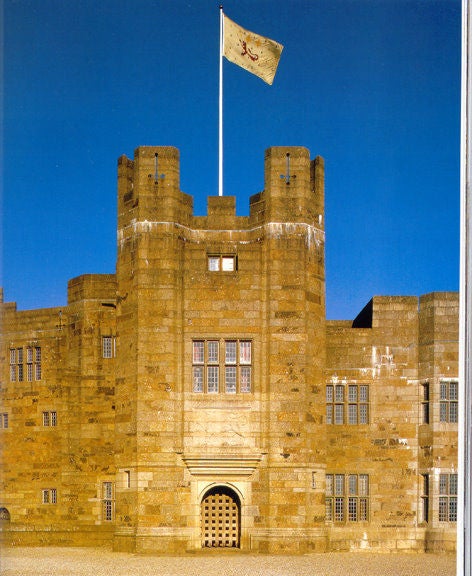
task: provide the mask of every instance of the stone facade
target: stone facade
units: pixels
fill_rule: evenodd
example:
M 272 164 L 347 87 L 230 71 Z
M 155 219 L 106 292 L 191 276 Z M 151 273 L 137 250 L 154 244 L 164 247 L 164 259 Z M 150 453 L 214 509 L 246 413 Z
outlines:
M 67 307 L 18 312 L 14 303 L 1 303 L 1 466 L 0 503 L 4 541 L 13 544 L 94 545 L 111 542 L 117 551 L 180 553 L 208 547 L 231 547 L 253 552 L 284 553 L 353 549 L 454 550 L 455 543 L 458 335 L 458 294 L 436 293 L 416 297 L 374 297 L 354 321 L 326 321 L 325 307 L 324 242 L 324 161 L 300 147 L 274 147 L 265 152 L 265 190 L 251 197 L 249 216 L 236 216 L 234 197 L 209 197 L 207 216 L 194 216 L 192 198 L 179 189 L 179 151 L 170 147 L 139 147 L 132 161 L 124 156 L 118 160 L 118 221 L 116 274 L 79 276 L 69 282 Z

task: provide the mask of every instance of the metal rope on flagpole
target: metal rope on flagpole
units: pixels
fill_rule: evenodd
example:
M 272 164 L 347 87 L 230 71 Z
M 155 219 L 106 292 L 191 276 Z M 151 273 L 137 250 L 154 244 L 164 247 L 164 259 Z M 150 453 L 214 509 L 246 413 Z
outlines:
M 219 196 L 223 196 L 223 57 L 224 35 L 224 23 L 223 6 L 220 4 L 220 27 L 219 72 L 219 145 L 218 149 L 219 163 L 219 171 L 218 192 Z

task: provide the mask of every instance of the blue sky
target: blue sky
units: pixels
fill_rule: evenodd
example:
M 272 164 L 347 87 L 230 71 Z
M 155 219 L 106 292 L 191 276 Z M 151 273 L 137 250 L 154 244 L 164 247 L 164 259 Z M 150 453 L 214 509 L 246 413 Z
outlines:
M 285 46 L 272 87 L 232 63 L 224 61 L 225 194 L 237 196 L 237 214 L 248 214 L 248 197 L 263 188 L 264 150 L 273 145 L 302 145 L 326 159 L 326 273 L 328 318 L 354 318 L 373 295 L 418 295 L 436 290 L 458 290 L 459 255 L 460 0 L 226 0 L 225 13 L 243 27 L 276 40 Z M 218 194 L 218 78 L 219 8 L 213 0 L 76 0 L 4 0 L 3 207 L 3 283 L 6 301 L 17 301 L 19 309 L 65 305 L 68 279 L 83 273 L 114 273 L 116 250 L 116 161 L 122 153 L 130 157 L 139 145 L 174 145 L 181 150 L 181 189 L 194 197 L 195 214 L 206 214 L 206 197 Z

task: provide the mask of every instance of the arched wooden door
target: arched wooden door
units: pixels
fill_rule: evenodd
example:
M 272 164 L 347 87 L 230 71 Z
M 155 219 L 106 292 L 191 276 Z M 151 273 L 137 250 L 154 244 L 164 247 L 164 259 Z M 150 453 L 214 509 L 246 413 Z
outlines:
M 223 486 L 217 486 L 208 491 L 202 499 L 201 506 L 202 547 L 224 547 L 239 548 L 240 544 L 240 501 L 236 493 L 230 488 Z

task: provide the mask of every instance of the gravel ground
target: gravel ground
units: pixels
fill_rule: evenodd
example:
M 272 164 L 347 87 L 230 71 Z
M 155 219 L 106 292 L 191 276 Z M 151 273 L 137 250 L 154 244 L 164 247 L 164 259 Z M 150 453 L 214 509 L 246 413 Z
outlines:
M 0 572 L 2 576 L 171 576 L 179 575 L 190 576 L 344 576 L 453 576 L 455 572 L 455 555 L 412 554 L 333 553 L 298 556 L 269 556 L 235 553 L 229 554 L 211 550 L 207 554 L 177 557 L 141 556 L 130 554 L 112 552 L 106 549 L 88 548 L 25 548 L 4 548 L 1 552 L 1 567 Z

